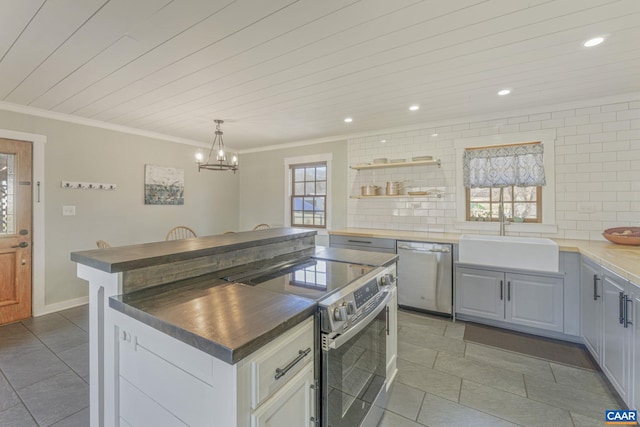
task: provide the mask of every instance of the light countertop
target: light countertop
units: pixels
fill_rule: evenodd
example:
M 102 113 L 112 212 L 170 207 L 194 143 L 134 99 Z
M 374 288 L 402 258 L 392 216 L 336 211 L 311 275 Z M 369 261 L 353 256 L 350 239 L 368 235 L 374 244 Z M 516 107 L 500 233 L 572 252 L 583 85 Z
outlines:
M 640 286 L 640 246 L 618 245 L 605 241 L 572 240 L 566 239 L 551 239 L 559 245 L 560 252 L 575 252 L 579 253 L 635 283 Z M 361 228 L 346 228 L 329 231 L 333 235 L 353 236 L 375 238 L 386 238 L 400 240 L 457 244 L 462 234 L 425 232 Z

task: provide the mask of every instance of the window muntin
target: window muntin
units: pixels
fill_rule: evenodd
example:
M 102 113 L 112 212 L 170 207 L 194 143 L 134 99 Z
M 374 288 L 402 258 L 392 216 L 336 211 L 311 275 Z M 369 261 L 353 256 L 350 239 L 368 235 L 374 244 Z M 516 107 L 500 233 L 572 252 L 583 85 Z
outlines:
M 512 186 L 504 186 L 504 215 L 507 220 L 517 222 L 542 223 L 542 186 Z M 500 187 L 476 187 L 474 188 L 466 188 L 466 221 L 499 221 L 499 203 Z M 503 145 L 499 146 L 470 148 L 465 151 L 502 149 L 506 148 L 515 152 L 521 147 L 532 146 L 538 146 L 540 142 L 527 142 L 527 143 Z M 544 181 L 544 174 L 541 179 L 535 179 Z
M 319 162 L 319 163 L 291 165 L 292 188 L 291 195 L 291 225 L 297 227 L 326 228 L 327 173 L 327 162 Z
M 504 188 L 504 213 L 507 220 L 517 222 L 538 223 L 542 222 L 542 186 L 519 187 L 511 186 Z M 466 188 L 466 204 L 467 208 L 466 217 L 466 221 L 498 221 L 499 205 L 499 188 Z

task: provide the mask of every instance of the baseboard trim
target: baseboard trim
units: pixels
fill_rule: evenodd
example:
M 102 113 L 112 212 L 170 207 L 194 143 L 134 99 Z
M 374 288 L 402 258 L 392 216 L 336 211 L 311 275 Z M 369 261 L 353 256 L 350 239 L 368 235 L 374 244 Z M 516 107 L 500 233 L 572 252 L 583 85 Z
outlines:
M 75 299 L 64 301 L 58 303 L 50 304 L 45 305 L 42 309 L 34 310 L 33 317 L 36 317 L 56 312 L 67 309 L 76 307 L 81 305 L 88 304 L 89 300 L 88 296 L 84 297 L 76 298 Z

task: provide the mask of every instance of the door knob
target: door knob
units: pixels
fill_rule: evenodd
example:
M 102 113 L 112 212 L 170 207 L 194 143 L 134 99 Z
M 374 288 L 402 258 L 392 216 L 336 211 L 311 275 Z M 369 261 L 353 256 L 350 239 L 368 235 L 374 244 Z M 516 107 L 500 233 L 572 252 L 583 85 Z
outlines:
M 21 242 L 21 243 L 17 245 L 11 246 L 11 248 L 25 248 L 29 246 L 29 243 L 27 242 Z

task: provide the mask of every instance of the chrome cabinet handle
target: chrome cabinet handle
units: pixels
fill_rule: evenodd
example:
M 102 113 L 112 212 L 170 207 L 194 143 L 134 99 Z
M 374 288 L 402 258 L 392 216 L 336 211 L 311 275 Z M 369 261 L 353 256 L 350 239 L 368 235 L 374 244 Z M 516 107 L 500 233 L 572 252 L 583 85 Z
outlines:
M 277 380 L 282 377 L 299 362 L 311 352 L 311 348 L 309 347 L 305 350 L 299 350 L 298 356 L 283 368 L 277 368 L 275 371 L 275 379 Z
M 501 279 L 500 284 L 500 300 L 503 300 L 504 299 L 503 292 L 504 294 L 504 289 L 503 282 Z
M 510 301 L 511 297 L 511 283 L 512 282 L 508 281 L 507 288 L 507 300 Z
M 348 242 L 353 243 L 357 243 L 370 244 L 374 243 L 371 241 L 355 240 L 348 240 Z
M 593 295 L 594 301 L 598 301 L 596 300 L 601 296 L 597 294 L 597 281 L 600 280 L 600 279 L 597 274 L 594 274 L 593 279 L 593 287 L 594 287 L 593 291 Z
M 628 297 L 629 296 L 624 296 L 624 328 L 628 328 L 628 325 L 632 325 L 633 323 L 634 322 L 628 320 L 629 314 L 628 303 L 633 302 L 633 299 Z

